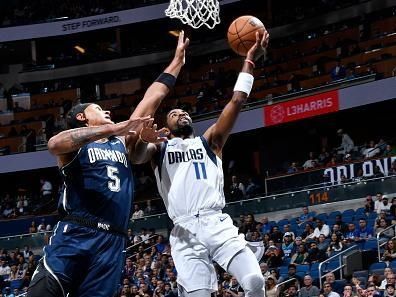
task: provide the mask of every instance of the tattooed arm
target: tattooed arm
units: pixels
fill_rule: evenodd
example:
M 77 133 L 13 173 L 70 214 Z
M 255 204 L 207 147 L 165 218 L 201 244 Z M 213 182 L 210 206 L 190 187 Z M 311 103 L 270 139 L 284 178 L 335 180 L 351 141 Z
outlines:
M 74 154 L 78 149 L 91 142 L 111 136 L 124 136 L 132 134 L 135 134 L 136 129 L 143 123 L 151 119 L 148 117 L 142 118 L 131 119 L 115 124 L 107 124 L 100 126 L 77 128 L 64 131 L 52 137 L 48 143 L 49 152 L 58 157 L 58 164 L 60 167 L 69 162 L 73 158 Z

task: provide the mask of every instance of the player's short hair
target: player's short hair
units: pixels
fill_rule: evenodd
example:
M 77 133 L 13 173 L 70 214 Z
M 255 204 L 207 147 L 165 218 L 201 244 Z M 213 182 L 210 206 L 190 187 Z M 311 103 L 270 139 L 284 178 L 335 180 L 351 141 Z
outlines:
M 85 122 L 77 120 L 76 116 L 80 113 L 83 113 L 88 106 L 92 104 L 90 103 L 79 103 L 75 105 L 74 105 L 67 114 L 66 118 L 67 126 L 70 129 L 82 127 L 85 127 Z

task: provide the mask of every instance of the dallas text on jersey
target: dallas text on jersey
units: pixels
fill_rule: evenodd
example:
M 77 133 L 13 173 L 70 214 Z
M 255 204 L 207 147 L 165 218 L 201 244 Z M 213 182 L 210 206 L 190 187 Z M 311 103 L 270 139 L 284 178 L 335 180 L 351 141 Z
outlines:
M 201 148 L 197 149 L 188 149 L 190 150 L 184 152 L 182 151 L 168 151 L 168 158 L 169 164 L 185 162 L 189 162 L 191 160 L 202 160 L 203 158 L 203 152 Z

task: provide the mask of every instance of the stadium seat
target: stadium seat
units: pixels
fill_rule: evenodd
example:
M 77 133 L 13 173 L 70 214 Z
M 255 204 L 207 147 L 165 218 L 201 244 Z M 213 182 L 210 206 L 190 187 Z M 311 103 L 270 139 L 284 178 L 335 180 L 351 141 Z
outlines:
M 278 267 L 279 274 L 282 276 L 283 275 L 287 275 L 288 273 L 288 266 L 282 266 Z
M 355 212 L 355 216 L 364 216 L 364 217 L 366 216 L 366 212 L 365 208 L 361 207 L 363 208 L 358 208 Z
M 369 270 L 360 270 L 362 271 L 357 271 L 353 272 L 353 277 L 358 277 L 356 278 L 362 277 L 367 279 L 369 274 L 368 271 Z
M 366 241 L 363 243 L 363 250 L 377 250 L 378 248 L 377 240 L 375 239 L 371 239 Z
M 390 266 L 394 272 L 396 269 L 396 261 L 392 261 L 390 264 Z
M 283 226 L 287 224 L 289 224 L 289 220 L 287 219 L 283 219 L 279 221 L 277 222 L 279 223 L 277 223 L 281 230 L 283 231 Z
M 339 211 L 334 211 L 330 213 L 328 217 L 330 218 L 334 218 L 338 215 L 341 215 L 341 212 Z
M 345 210 L 342 214 L 343 219 L 344 217 L 349 216 L 353 217 L 355 214 L 355 210 L 351 209 L 346 209 L 348 210 Z
M 306 274 L 310 269 L 310 266 L 308 265 L 297 265 L 297 267 L 296 272 L 299 273 L 297 272 L 302 272 Z
M 352 216 L 346 216 L 342 218 L 343 222 L 346 223 L 350 223 L 354 221 L 354 217 Z
M 374 263 L 370 265 L 369 270 L 370 271 L 378 269 L 382 269 L 382 270 L 386 268 L 387 266 L 385 262 L 376 262 L 378 263 Z
M 23 279 L 20 279 L 16 280 L 12 280 L 10 283 L 10 287 L 12 291 L 15 289 L 21 289 L 21 288 L 23 284 Z
M 328 217 L 327 213 L 323 213 L 319 214 L 314 218 L 322 220 L 326 222 L 328 218 Z

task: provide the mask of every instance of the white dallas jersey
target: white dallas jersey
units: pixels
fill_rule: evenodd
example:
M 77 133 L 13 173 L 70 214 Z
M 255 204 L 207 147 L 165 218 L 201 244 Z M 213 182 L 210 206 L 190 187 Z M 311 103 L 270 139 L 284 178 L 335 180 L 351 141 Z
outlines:
M 157 187 L 167 209 L 169 217 L 173 220 L 179 217 L 189 215 L 196 215 L 199 210 L 221 210 L 225 205 L 225 199 L 223 189 L 224 185 L 224 181 L 221 158 L 220 160 L 209 147 L 205 137 L 198 137 L 185 139 L 179 138 L 174 138 L 162 144 L 156 163 L 155 174 L 157 182 Z

